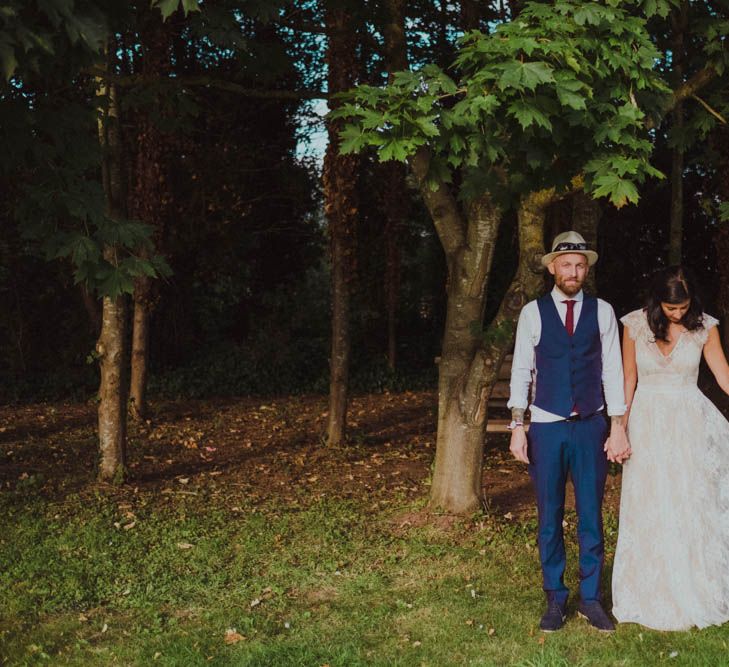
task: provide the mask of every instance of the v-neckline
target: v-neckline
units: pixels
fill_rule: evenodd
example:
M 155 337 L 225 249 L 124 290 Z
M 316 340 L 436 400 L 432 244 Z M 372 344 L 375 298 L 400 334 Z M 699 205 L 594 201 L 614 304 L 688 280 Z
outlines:
M 684 335 L 688 331 L 684 328 L 679 334 L 676 340 L 669 353 L 665 354 L 662 352 L 657 340 L 654 341 L 654 344 L 658 352 L 664 359 L 668 359 L 672 358 L 673 353 L 679 344 Z

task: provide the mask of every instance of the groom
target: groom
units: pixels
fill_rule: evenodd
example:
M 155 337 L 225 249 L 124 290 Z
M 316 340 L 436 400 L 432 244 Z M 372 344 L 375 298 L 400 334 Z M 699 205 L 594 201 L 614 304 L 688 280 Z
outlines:
M 519 317 L 511 375 L 509 407 L 512 413 L 510 450 L 516 459 L 528 464 L 536 492 L 539 522 L 538 540 L 547 607 L 539 626 L 545 632 L 557 631 L 564 625 L 568 590 L 564 583 L 566 559 L 563 531 L 565 490 L 568 473 L 573 481 L 578 518 L 577 532 L 579 545 L 580 597 L 578 611 L 594 628 L 611 633 L 615 626 L 601 605 L 600 582 L 604 558 L 602 502 L 609 460 L 622 463 L 631 453 L 621 417 L 626 410 L 617 323 L 612 307 L 606 302 L 583 293 L 582 286 L 598 256 L 575 231 L 569 231 L 557 236 L 542 262 L 554 278 L 554 289 L 549 293 L 525 305 Z M 531 422 L 528 437 L 524 427 L 524 415 L 532 382 Z M 605 404 L 612 423 L 609 439 L 604 415 Z

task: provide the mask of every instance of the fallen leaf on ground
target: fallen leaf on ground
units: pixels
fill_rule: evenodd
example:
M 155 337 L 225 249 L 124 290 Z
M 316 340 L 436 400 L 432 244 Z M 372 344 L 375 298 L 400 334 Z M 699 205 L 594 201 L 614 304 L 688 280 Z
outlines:
M 182 543 L 177 543 L 177 547 L 184 550 L 193 548 L 194 545 L 184 542 L 180 542 Z
M 225 635 L 224 640 L 226 644 L 231 645 L 245 640 L 245 636 L 240 634 L 234 629 L 227 629 Z

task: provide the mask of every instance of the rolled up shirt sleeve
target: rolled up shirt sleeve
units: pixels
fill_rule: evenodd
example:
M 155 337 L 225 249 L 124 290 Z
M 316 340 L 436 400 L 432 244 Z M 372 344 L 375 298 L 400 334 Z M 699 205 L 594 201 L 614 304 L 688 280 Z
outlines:
M 626 412 L 624 389 L 624 379 L 622 361 L 617 322 L 613 308 L 607 302 L 599 300 L 598 316 L 602 347 L 602 380 L 608 416 L 620 416 Z
M 531 302 L 522 309 L 519 318 L 517 328 L 510 380 L 510 395 L 507 408 L 519 408 L 526 409 L 529 404 L 529 389 L 532 379 L 535 360 L 534 348 L 538 341 L 539 332 L 535 330 L 534 313 L 532 312 L 536 306 L 536 302 Z

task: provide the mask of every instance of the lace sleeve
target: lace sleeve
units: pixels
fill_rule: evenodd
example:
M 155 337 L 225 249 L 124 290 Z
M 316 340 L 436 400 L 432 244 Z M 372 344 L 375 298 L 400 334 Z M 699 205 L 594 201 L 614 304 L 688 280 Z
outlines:
M 702 347 L 708 339 L 709 331 L 713 327 L 718 325 L 719 321 L 718 319 L 706 313 L 703 313 L 702 320 L 703 328 L 696 331 L 697 340 L 701 343 Z
M 629 335 L 632 340 L 641 340 L 647 337 L 648 326 L 645 314 L 642 309 L 638 309 L 627 314 L 620 319 L 620 320 L 628 330 Z

